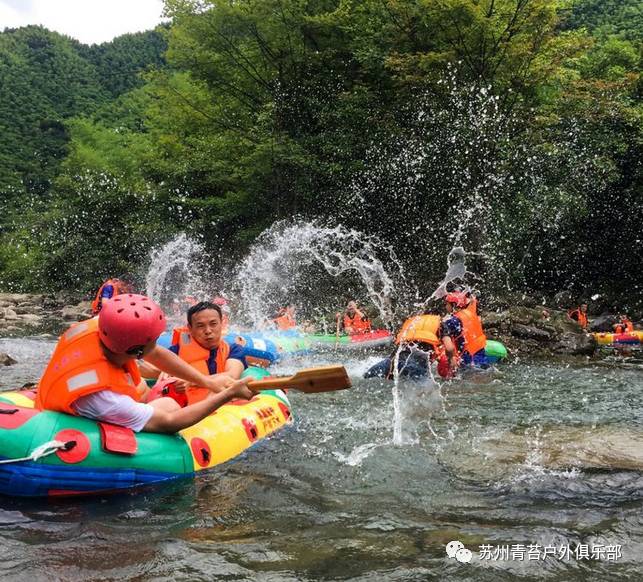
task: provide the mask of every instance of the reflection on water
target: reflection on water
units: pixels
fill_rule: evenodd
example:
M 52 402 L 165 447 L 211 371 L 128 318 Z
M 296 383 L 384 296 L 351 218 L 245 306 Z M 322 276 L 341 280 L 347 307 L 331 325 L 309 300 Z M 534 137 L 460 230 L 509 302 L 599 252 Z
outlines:
M 3 580 L 44 579 L 85 580 L 139 579 L 206 580 L 308 580 L 331 579 L 382 580 L 640 580 L 643 575 L 643 424 L 640 369 L 630 367 L 538 362 L 505 365 L 495 372 L 440 386 L 402 381 L 400 385 L 404 428 L 414 439 L 412 444 L 393 446 L 391 385 L 385 381 L 359 379 L 374 357 L 345 361 L 355 384 L 351 391 L 314 395 L 292 394 L 296 424 L 223 467 L 196 480 L 128 495 L 62 502 L 0 500 L 0 537 L 4 549 L 0 572 Z M 616 562 L 589 560 L 481 560 L 476 553 L 479 545 L 536 544 L 544 545 L 621 544 L 623 556 Z M 445 543 L 457 539 L 474 552 L 472 563 L 462 564 L 445 556 Z M 283 366 L 279 372 L 341 360 L 341 355 L 328 354 Z M 33 362 L 8 374 L 17 382 L 25 382 L 39 364 Z M 24 357 L 42 340 L 20 340 Z M 4 388 L 9 376 L 0 371 Z

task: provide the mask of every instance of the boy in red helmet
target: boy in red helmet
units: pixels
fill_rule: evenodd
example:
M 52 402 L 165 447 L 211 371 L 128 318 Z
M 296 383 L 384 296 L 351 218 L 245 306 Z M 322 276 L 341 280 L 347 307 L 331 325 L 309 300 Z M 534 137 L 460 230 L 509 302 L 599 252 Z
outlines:
M 253 394 L 247 386 L 248 380 L 234 380 L 228 376 L 210 377 L 203 375 L 168 350 L 156 345 L 156 340 L 165 329 L 165 317 L 158 304 L 144 296 L 123 293 L 104 304 L 98 317 L 74 324 L 62 335 L 39 384 L 36 406 L 42 409 L 59 411 L 78 415 L 127 427 L 135 431 L 173 433 L 196 423 L 230 400 L 237 398 L 251 398 Z M 145 402 L 148 390 L 139 373 L 136 359 L 143 359 L 166 373 L 207 388 L 213 392 L 207 398 L 195 404 L 182 408 L 171 398 L 163 397 L 149 403 Z

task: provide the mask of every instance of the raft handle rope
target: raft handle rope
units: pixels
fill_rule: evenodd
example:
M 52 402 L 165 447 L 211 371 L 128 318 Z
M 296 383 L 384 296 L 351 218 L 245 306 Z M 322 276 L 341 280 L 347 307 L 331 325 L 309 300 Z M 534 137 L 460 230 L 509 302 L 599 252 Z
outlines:
M 8 414 L 6 415 L 14 414 L 18 412 L 18 409 L 16 408 L 14 409 L 0 409 L 0 414 Z
M 41 458 L 48 456 L 62 450 L 63 451 L 68 451 L 74 448 L 78 443 L 74 440 L 66 441 L 66 442 L 55 440 L 53 440 L 41 445 L 32 451 L 30 455 L 22 458 L 0 460 L 0 464 L 6 464 L 27 461 L 36 461 Z

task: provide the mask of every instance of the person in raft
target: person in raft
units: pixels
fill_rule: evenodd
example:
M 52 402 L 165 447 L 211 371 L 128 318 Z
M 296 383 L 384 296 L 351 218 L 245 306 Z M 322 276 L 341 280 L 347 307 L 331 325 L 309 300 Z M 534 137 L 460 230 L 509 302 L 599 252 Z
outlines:
M 154 301 L 142 295 L 122 294 L 104 304 L 98 316 L 72 325 L 61 337 L 39 383 L 36 404 L 39 409 L 63 412 L 126 427 L 138 431 L 173 433 L 196 423 L 230 400 L 252 398 L 253 394 L 247 385 L 247 380 L 235 380 L 227 375 L 209 377 L 201 373 L 170 351 L 156 344 L 156 340 L 166 327 L 165 314 Z M 146 399 L 149 391 L 139 372 L 136 361 L 142 359 L 168 374 L 207 388 L 210 392 L 203 400 L 182 409 L 173 398 L 163 397 L 148 403 Z
M 632 322 L 626 314 L 621 314 L 619 317 L 619 321 L 613 327 L 615 333 L 618 334 L 629 333 L 634 331 L 634 326 Z
M 217 304 L 209 302 L 198 302 L 187 311 L 187 326 L 175 328 L 172 335 L 172 342 L 169 350 L 200 373 L 212 379 L 223 379 L 238 380 L 247 366 L 244 347 L 235 343 L 231 345 L 222 339 L 223 323 L 222 308 Z M 181 405 L 197 403 L 207 396 L 210 391 L 203 384 L 174 378 L 160 378 L 169 381 L 167 393 Z M 160 370 L 144 362 L 140 367 L 143 376 L 151 378 L 159 377 Z
M 484 368 L 488 367 L 485 351 L 487 338 L 484 333 L 481 320 L 477 312 L 477 298 L 462 291 L 454 291 L 446 294 L 445 299 L 445 308 L 448 314 L 443 318 L 440 328 L 440 336 L 444 346 L 445 354 L 438 363 L 438 370 L 441 376 L 445 376 L 446 366 L 448 362 L 449 375 L 453 375 L 460 365 L 472 365 Z
M 583 330 L 587 330 L 588 325 L 588 321 L 587 312 L 588 306 L 586 303 L 582 303 L 578 308 L 574 309 L 570 309 L 568 312 L 568 318 L 576 322 L 580 325 Z
M 423 378 L 428 374 L 431 362 L 441 347 L 439 332 L 442 317 L 432 308 L 428 308 L 420 315 L 409 317 L 403 324 L 395 340 L 396 346 L 395 351 L 389 356 L 373 366 L 364 374 L 364 378 L 371 378 L 375 377 L 392 379 L 394 371 L 394 365 L 397 358 L 397 370 L 400 376 L 416 379 Z
M 275 325 L 278 330 L 283 331 L 295 328 L 297 325 L 295 318 L 296 307 L 292 304 L 288 304 L 287 306 L 280 309 L 277 313 L 272 319 L 273 324 Z
M 359 310 L 355 301 L 349 301 L 343 314 L 337 313 L 335 317 L 339 320 L 344 332 L 349 335 L 367 333 L 371 331 L 371 323 L 367 315 L 363 311 Z
M 103 303 L 112 298 L 123 293 L 129 293 L 131 290 L 131 286 L 118 278 L 110 278 L 103 283 L 98 290 L 95 298 L 92 303 L 92 313 L 97 316 L 103 305 Z

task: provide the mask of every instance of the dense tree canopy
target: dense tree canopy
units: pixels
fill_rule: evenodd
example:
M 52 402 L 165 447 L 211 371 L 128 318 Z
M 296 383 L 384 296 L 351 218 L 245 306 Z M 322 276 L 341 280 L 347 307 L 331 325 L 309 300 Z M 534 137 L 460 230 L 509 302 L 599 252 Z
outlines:
M 487 286 L 557 291 L 569 287 L 581 294 L 599 291 L 623 298 L 640 289 L 641 159 L 641 25 L 638 2 L 525 0 L 247 0 L 225 3 L 203 0 L 165 0 L 171 24 L 163 33 L 124 36 L 106 45 L 86 47 L 33 26 L 0 35 L 0 67 L 11 79 L 0 118 L 27 149 L 5 144 L 0 154 L 0 190 L 7 203 L 0 267 L 1 286 L 28 289 L 49 286 L 93 288 L 103 275 L 133 268 L 149 244 L 178 231 L 198 232 L 212 248 L 226 245 L 230 259 L 243 252 L 259 232 L 277 220 L 295 216 L 343 223 L 389 240 L 417 282 L 438 278 L 447 251 L 457 242 L 478 253 L 475 268 Z M 48 58 L 60 75 L 56 80 L 42 73 Z M 29 113 L 19 108 L 24 93 L 34 101 Z M 51 231 L 34 241 L 33 230 Z

